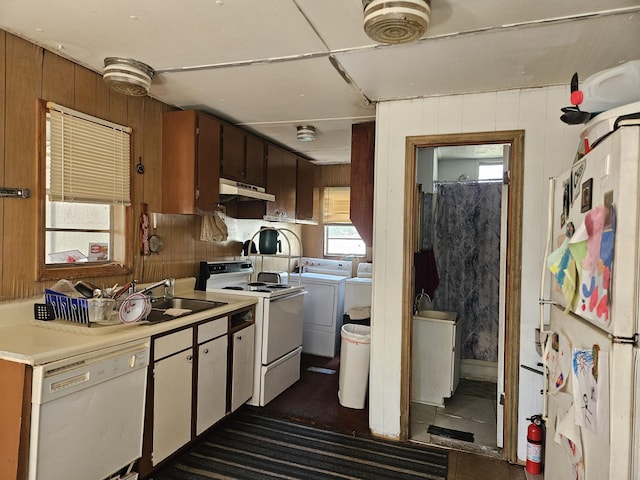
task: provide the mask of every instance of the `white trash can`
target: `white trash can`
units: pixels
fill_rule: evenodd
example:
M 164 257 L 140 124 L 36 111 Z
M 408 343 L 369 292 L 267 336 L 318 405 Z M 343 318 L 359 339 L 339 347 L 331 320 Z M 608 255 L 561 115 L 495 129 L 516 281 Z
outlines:
M 341 330 L 341 344 L 338 398 L 341 405 L 349 408 L 364 409 L 367 393 L 370 359 L 370 326 L 354 324 L 344 324 Z

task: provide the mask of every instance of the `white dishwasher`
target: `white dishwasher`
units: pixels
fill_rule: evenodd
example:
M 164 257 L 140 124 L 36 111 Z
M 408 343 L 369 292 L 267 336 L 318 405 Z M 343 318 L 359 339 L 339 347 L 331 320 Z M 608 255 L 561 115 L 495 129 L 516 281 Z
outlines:
M 147 371 L 149 359 L 149 342 L 137 341 L 34 367 L 33 372 L 31 431 L 29 457 L 29 480 L 102 480 L 131 465 L 141 456 Z M 138 478 L 135 473 L 125 471 L 121 478 Z

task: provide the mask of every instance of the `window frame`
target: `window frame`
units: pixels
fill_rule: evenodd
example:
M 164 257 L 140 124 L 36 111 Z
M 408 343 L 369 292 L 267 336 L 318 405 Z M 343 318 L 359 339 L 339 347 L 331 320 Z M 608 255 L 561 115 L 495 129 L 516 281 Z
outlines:
M 328 253 L 328 227 L 337 226 L 348 226 L 353 228 L 358 235 L 358 239 L 364 243 L 364 241 L 357 230 L 357 228 L 351 223 L 327 223 L 323 225 L 323 252 L 324 256 L 329 257 L 362 257 L 366 256 L 366 245 L 364 245 L 365 249 L 363 253 L 356 252 L 340 253 Z
M 113 220 L 111 234 L 113 239 L 111 256 L 112 260 L 108 262 L 100 262 L 61 264 L 48 264 L 46 260 L 46 155 L 46 127 L 47 101 L 39 99 L 36 106 L 37 132 L 37 200 L 38 204 L 36 218 L 37 242 L 37 280 L 74 279 L 92 277 L 121 276 L 133 272 L 133 198 L 131 205 L 112 209 Z M 133 186 L 131 181 L 129 189 L 131 197 L 133 197 Z M 133 148 L 130 148 L 130 167 L 132 163 Z

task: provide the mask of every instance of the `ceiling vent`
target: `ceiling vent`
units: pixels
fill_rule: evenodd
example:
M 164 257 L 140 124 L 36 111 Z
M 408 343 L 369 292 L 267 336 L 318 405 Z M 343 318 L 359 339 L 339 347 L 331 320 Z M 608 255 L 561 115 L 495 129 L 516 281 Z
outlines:
M 316 138 L 316 131 L 315 127 L 311 126 L 297 126 L 297 140 L 306 142 L 309 141 L 314 141 Z
M 410 42 L 416 40 L 425 34 L 430 22 L 430 0 L 363 0 L 364 18 L 364 29 L 368 36 L 376 42 L 393 44 Z
M 149 93 L 152 79 L 155 73 L 153 69 L 144 63 L 132 59 L 115 57 L 108 57 L 104 59 L 105 70 L 104 68 L 103 78 L 106 84 L 113 90 L 120 93 L 131 96 L 143 96 Z

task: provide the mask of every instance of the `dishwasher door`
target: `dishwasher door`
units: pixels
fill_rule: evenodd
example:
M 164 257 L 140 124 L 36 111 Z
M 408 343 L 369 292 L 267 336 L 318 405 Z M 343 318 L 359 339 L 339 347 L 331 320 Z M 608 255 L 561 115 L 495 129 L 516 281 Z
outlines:
M 128 466 L 141 456 L 147 369 L 149 358 L 149 342 L 124 344 L 117 349 L 107 349 L 53 363 L 35 367 L 32 396 L 32 417 L 29 459 L 29 480 L 101 480 Z

